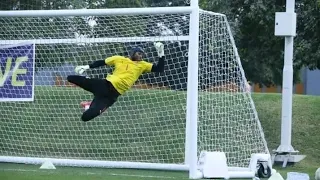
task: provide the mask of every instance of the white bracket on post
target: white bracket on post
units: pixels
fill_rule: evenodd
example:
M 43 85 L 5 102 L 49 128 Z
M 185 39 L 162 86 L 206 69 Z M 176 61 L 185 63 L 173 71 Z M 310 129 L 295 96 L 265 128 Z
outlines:
M 276 12 L 275 17 L 275 36 L 296 36 L 296 13 L 292 12 Z

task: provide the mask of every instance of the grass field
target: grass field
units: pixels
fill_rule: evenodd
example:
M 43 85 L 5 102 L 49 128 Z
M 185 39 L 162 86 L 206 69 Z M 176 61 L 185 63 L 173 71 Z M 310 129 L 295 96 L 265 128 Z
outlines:
M 25 103 L 0 103 L 4 117 L 0 123 L 0 149 L 1 155 L 5 155 L 71 157 L 80 157 L 86 159 L 97 159 L 141 161 L 147 162 L 151 159 L 158 162 L 173 162 L 178 163 L 183 161 L 185 114 L 185 93 L 170 91 L 166 91 L 154 104 L 157 92 L 148 93 L 138 92 L 133 92 L 124 97 L 125 105 L 116 105 L 109 110 L 107 115 L 84 125 L 79 118 L 81 113 L 79 95 L 84 99 L 91 99 L 90 95 L 81 90 L 56 88 L 53 95 L 49 88 L 38 90 L 35 103 L 31 104 Z M 137 179 L 187 179 L 187 173 L 179 172 L 105 169 L 91 168 L 80 168 L 58 167 L 55 171 L 39 170 L 39 166 L 29 165 L 22 165 L 2 163 L 0 167 L 0 179 L 46 179 L 50 180 L 57 179 L 113 179 L 117 180 L 124 179 L 130 180 Z M 320 115 L 320 97 L 300 96 L 295 95 L 294 99 L 293 112 L 293 147 L 307 155 L 305 160 L 294 166 L 280 171 L 284 175 L 289 171 L 296 171 L 309 173 L 311 177 L 319 165 L 320 155 L 319 133 L 316 129 L 319 123 Z M 281 96 L 277 94 L 254 94 L 253 97 L 270 150 L 276 148 L 280 141 L 280 122 Z M 253 112 L 245 112 L 246 106 L 240 102 L 229 109 L 229 114 L 243 112 L 247 115 Z M 216 106 L 229 99 L 234 100 L 225 96 L 221 97 L 215 96 L 209 97 L 216 102 Z M 230 149 L 239 147 L 234 141 L 230 140 Z M 245 138 L 256 133 L 249 131 L 242 134 Z M 258 138 L 254 141 L 244 141 L 249 146 L 260 139 Z M 227 117 L 229 115 L 220 113 L 219 118 Z M 202 114 L 200 116 L 208 117 L 214 114 Z M 221 132 L 228 130 L 227 128 L 220 128 Z M 200 97 L 204 102 L 206 94 Z M 209 107 L 199 105 L 203 110 Z M 71 107 L 72 111 L 65 109 L 66 106 Z M 219 109 L 213 109 L 217 112 L 223 112 Z M 46 98 L 50 93 L 50 99 Z M 78 132 L 78 134 L 70 133 L 71 132 Z M 231 124 L 232 127 L 238 124 Z
M 117 169 L 84 168 L 64 167 L 59 167 L 55 170 L 40 170 L 39 166 L 19 164 L 14 164 L 0 163 L 0 179 L 3 180 L 105 180 L 161 180 L 176 179 L 187 180 L 188 176 L 187 172 L 156 171 L 146 170 L 139 170 Z M 286 179 L 287 172 L 295 172 L 308 173 L 310 176 L 310 180 L 314 180 L 314 175 L 316 168 L 307 166 L 304 167 L 298 166 L 283 168 L 276 166 L 277 171 Z M 244 179 L 236 179 L 239 180 L 246 180 Z

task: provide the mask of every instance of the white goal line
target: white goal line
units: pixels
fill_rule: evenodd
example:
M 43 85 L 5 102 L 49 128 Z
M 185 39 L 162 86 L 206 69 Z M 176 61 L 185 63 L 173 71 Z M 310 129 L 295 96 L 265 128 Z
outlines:
M 60 39 L 39 39 L 19 40 L 0 40 L 0 45 L 16 44 L 23 43 L 27 41 L 32 42 L 36 44 L 64 44 L 85 43 L 92 43 L 119 42 L 123 42 L 121 43 L 128 42 L 144 42 L 165 41 L 187 41 L 189 40 L 189 36 L 152 36 L 148 37 L 132 37 L 102 38 L 80 38 Z

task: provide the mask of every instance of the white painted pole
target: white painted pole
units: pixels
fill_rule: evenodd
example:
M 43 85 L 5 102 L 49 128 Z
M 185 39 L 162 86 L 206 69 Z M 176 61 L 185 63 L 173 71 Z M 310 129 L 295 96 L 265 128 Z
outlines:
M 189 166 L 189 179 L 198 179 L 197 166 L 197 161 L 198 159 L 197 154 L 198 120 L 198 64 L 199 42 L 199 9 L 198 0 L 191 0 L 191 4 L 192 12 L 190 16 L 190 20 L 189 35 L 190 35 L 188 57 L 188 76 L 187 107 L 186 144 L 186 150 L 187 156 L 186 161 Z
M 281 143 L 277 150 L 277 152 L 285 152 L 289 153 L 291 152 L 295 152 L 291 144 L 292 130 L 292 105 L 293 83 L 293 54 L 294 36 L 286 36 L 285 39 L 285 44 L 284 65 L 283 72 L 282 105 L 282 112 L 281 135 Z M 286 3 L 286 12 L 289 13 L 294 13 L 295 5 L 295 0 L 287 0 Z

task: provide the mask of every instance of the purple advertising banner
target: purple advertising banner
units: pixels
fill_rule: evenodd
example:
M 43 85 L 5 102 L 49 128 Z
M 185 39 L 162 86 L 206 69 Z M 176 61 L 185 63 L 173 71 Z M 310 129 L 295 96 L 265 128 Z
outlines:
M 35 54 L 35 46 L 32 42 L 28 44 L 21 44 L 5 46 L 0 46 L 0 101 L 33 101 L 34 97 L 34 76 Z

